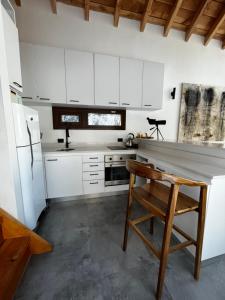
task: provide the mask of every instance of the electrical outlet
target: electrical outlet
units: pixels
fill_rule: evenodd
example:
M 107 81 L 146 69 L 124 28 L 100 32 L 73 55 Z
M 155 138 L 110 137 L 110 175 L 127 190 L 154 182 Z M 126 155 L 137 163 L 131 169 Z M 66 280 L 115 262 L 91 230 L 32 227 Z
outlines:
M 119 142 L 123 142 L 123 138 L 118 138 L 117 141 Z
M 64 143 L 64 139 L 62 138 L 58 138 L 57 142 L 58 140 L 58 143 Z

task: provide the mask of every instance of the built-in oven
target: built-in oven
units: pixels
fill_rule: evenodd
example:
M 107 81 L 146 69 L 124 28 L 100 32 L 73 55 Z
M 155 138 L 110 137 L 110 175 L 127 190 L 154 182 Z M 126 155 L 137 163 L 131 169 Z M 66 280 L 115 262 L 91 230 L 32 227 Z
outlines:
M 136 159 L 136 155 L 134 154 L 126 154 L 120 155 L 114 154 L 116 155 L 105 155 L 105 186 L 111 186 L 128 184 L 129 183 L 130 175 L 126 168 L 126 160 L 129 159 Z

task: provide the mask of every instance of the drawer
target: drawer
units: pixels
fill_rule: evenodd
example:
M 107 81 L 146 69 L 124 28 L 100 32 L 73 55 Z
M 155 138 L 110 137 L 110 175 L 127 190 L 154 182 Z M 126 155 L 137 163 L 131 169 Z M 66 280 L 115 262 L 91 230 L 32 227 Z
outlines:
M 91 155 L 87 155 L 83 156 L 83 163 L 94 162 L 104 162 L 104 155 L 102 154 L 96 154 Z
M 97 163 L 83 163 L 83 172 L 101 171 L 104 171 L 104 165 L 103 161 L 101 164 L 101 162 L 99 163 L 95 162 Z
M 104 191 L 104 180 L 93 180 L 89 181 L 83 181 L 83 184 L 84 194 L 88 194 L 103 193 Z
M 95 171 L 91 172 L 83 172 L 83 180 L 89 180 L 87 181 L 94 180 L 104 180 L 104 171 Z

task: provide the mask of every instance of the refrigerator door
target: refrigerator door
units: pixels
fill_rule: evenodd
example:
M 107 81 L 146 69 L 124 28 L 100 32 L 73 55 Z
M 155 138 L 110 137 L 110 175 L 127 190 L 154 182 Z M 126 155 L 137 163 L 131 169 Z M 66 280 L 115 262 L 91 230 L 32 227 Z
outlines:
M 23 105 L 15 103 L 12 103 L 12 107 L 14 120 L 14 124 L 16 140 L 16 146 L 18 147 L 22 147 L 27 146 L 30 144 L 30 140 L 29 138 L 27 124 L 25 116 L 24 107 Z
M 36 219 L 38 219 L 42 211 L 45 209 L 46 205 L 46 194 L 44 176 L 43 162 L 42 155 L 41 144 L 39 143 L 32 146 L 33 150 L 33 178 L 32 178 L 33 196 L 35 209 L 35 213 Z
M 32 177 L 33 179 L 32 170 L 32 164 L 31 151 L 29 146 L 25 147 L 23 147 L 17 148 L 17 152 L 19 165 L 20 175 L 21 186 L 23 199 L 24 214 L 25 224 L 27 226 L 31 229 L 34 229 L 36 226 L 36 220 L 37 220 L 35 212 L 35 207 L 33 199 L 33 186 Z
M 38 112 L 28 107 L 24 106 L 24 110 L 26 122 L 31 134 L 31 143 L 33 144 L 40 143 L 40 132 L 39 121 Z

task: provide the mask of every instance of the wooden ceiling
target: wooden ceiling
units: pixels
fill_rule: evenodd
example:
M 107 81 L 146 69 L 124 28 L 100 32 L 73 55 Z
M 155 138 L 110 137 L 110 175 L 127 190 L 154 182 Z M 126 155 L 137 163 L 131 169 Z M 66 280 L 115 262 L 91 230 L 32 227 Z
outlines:
M 118 26 L 120 17 L 123 17 L 140 21 L 140 31 L 144 32 L 147 23 L 160 25 L 164 27 L 164 36 L 168 36 L 171 29 L 177 29 L 185 32 L 185 40 L 188 41 L 193 33 L 204 36 L 204 45 L 208 45 L 211 39 L 216 39 L 221 40 L 223 50 L 225 47 L 225 0 L 48 0 L 50 1 L 53 13 L 57 14 L 57 2 L 59 2 L 74 6 L 83 8 L 85 20 L 89 21 L 90 11 L 94 11 L 111 14 L 114 18 L 114 26 Z M 21 0 L 15 0 L 17 5 L 21 5 Z

